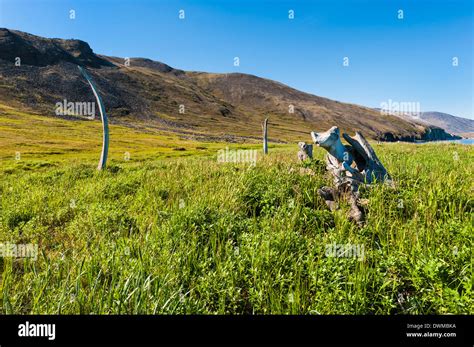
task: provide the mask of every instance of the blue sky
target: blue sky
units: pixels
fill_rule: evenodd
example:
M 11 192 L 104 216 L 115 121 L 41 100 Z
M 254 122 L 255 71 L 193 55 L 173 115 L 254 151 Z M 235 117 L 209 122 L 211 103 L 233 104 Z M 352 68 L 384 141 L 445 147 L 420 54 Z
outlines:
M 474 118 L 473 99 L 473 0 L 430 1 L 420 0 L 389 0 L 263 1 L 203 0 L 199 1 L 127 0 L 106 1 L 94 0 L 0 0 L 0 26 L 24 31 L 46 37 L 75 38 L 87 41 L 96 53 L 124 57 L 147 57 L 181 69 L 214 72 L 243 72 L 276 80 L 303 91 L 341 101 L 379 108 L 382 102 L 419 102 L 422 111 L 441 111 L 468 118 Z M 178 19 L 181 8 L 185 11 L 185 20 Z M 288 19 L 288 10 L 294 10 L 294 19 Z M 234 66 L 234 57 L 239 57 L 241 66 Z M 349 66 L 343 66 L 343 57 L 349 57 Z M 72 20 L 69 16 L 71 9 L 75 10 L 76 18 Z M 459 64 L 453 67 L 453 57 L 457 57 Z M 398 19 L 399 9 L 403 10 L 403 19 Z

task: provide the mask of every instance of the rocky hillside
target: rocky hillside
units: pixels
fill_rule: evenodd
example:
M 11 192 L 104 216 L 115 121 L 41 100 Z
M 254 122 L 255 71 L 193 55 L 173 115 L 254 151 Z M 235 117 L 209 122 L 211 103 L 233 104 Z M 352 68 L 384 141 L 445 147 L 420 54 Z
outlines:
M 467 136 L 474 137 L 474 120 L 454 116 L 449 114 L 438 112 L 422 112 L 419 117 L 424 121 L 431 125 L 439 127 L 446 130 L 449 133 Z
M 427 125 L 389 115 L 384 115 L 373 109 L 351 104 L 343 103 L 301 92 L 275 81 L 241 73 L 221 74 L 183 71 L 149 59 L 134 58 L 127 62 L 122 58 L 102 56 L 94 53 L 87 43 L 79 40 L 48 39 L 13 30 L 0 29 L 0 103 L 32 111 L 45 116 L 55 116 L 55 104 L 64 100 L 71 102 L 95 101 L 90 89 L 78 70 L 77 65 L 86 67 L 96 82 L 104 101 L 112 122 L 118 123 L 148 131 L 167 130 L 179 133 L 185 138 L 220 139 L 231 141 L 252 141 L 260 136 L 260 123 L 265 116 L 270 118 L 269 133 L 271 141 L 286 141 L 309 140 L 309 130 L 322 131 L 335 124 L 351 133 L 357 130 L 362 131 L 367 137 L 389 140 L 423 138 L 429 131 Z

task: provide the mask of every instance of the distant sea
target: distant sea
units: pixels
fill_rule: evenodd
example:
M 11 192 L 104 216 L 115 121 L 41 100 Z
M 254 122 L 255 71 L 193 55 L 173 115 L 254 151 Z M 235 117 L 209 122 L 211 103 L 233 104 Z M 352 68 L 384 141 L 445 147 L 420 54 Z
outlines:
M 452 140 L 434 141 L 416 141 L 414 142 L 420 144 L 427 143 L 444 143 L 442 142 L 449 143 L 455 143 L 469 145 L 474 145 L 474 139 L 462 139 L 458 140 Z
M 472 145 L 474 144 L 474 139 L 459 139 L 461 140 L 457 140 L 445 141 L 447 142 L 451 142 L 463 144 Z

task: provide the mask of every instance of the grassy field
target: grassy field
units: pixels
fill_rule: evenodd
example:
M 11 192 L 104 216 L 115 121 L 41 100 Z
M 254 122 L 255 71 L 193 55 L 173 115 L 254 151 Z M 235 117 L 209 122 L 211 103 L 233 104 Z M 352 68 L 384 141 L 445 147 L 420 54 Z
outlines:
M 82 163 L 91 161 L 98 161 L 97 156 L 101 149 L 102 143 L 102 129 L 100 121 L 80 120 L 67 120 L 26 113 L 0 103 L 0 160 L 2 164 L 1 170 L 5 170 L 7 166 L 14 163 L 16 168 L 18 163 L 34 167 L 56 163 L 65 162 L 69 165 L 73 163 Z M 188 156 L 199 154 L 214 153 L 223 145 L 213 143 L 202 143 L 183 139 L 173 132 L 152 130 L 148 132 L 142 127 L 138 130 L 134 130 L 128 127 L 111 124 L 110 129 L 110 142 L 109 159 L 113 162 L 123 162 L 126 152 L 135 160 L 155 158 L 160 159 Z M 20 152 L 21 163 L 14 161 L 17 152 Z
M 316 148 L 316 160 L 305 165 L 313 168 L 315 175 L 302 174 L 296 158 L 296 145 L 273 147 L 265 158 L 259 150 L 256 166 L 216 162 L 216 152 L 227 144 L 187 142 L 169 134 L 136 134 L 125 128 L 113 127 L 111 162 L 106 172 L 95 171 L 100 143 L 100 124 L 76 122 L 72 131 L 56 131 L 48 144 L 41 119 L 32 134 L 13 112 L 4 112 L 0 129 L 0 243 L 38 244 L 38 259 L 0 258 L 0 314 L 40 313 L 82 314 L 131 313 L 182 314 L 200 313 L 245 314 L 367 314 L 474 313 L 472 244 L 474 216 L 473 182 L 474 154 L 472 147 L 452 144 L 374 144 L 375 150 L 397 183 L 396 187 L 377 186 L 362 193 L 369 202 L 366 226 L 359 227 L 347 221 L 348 205 L 333 213 L 316 194 L 317 189 L 330 183 L 322 165 L 323 151 Z M 330 245 L 354 246 L 363 251 L 362 256 L 332 255 L 327 252 Z M 129 161 L 122 156 L 125 150 L 131 153 Z M 15 151 L 21 152 L 21 160 L 15 160 Z

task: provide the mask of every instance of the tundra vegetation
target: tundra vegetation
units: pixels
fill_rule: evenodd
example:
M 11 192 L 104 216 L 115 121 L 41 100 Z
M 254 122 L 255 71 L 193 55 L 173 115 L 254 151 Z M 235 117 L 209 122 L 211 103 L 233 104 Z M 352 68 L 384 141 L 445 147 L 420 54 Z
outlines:
M 110 166 L 100 172 L 95 169 L 100 148 L 100 123 L 44 118 L 8 110 L 0 114 L 0 242 L 14 244 L 38 244 L 37 258 L 0 257 L 0 314 L 7 314 L 120 314 L 194 314 L 469 314 L 474 312 L 472 245 L 474 216 L 473 183 L 474 155 L 472 147 L 455 144 L 433 144 L 371 143 L 396 183 L 394 187 L 378 185 L 360 192 L 369 202 L 365 224 L 360 226 L 347 220 L 348 203 L 331 212 L 316 190 L 333 182 L 325 172 L 324 149 L 314 147 L 313 160 L 298 162 L 296 144 L 276 146 L 270 143 L 268 155 L 262 155 L 261 143 L 235 145 L 185 140 L 172 133 L 146 133 L 115 125 L 111 126 Z M 258 150 L 256 164 L 217 161 L 218 151 L 225 148 Z

